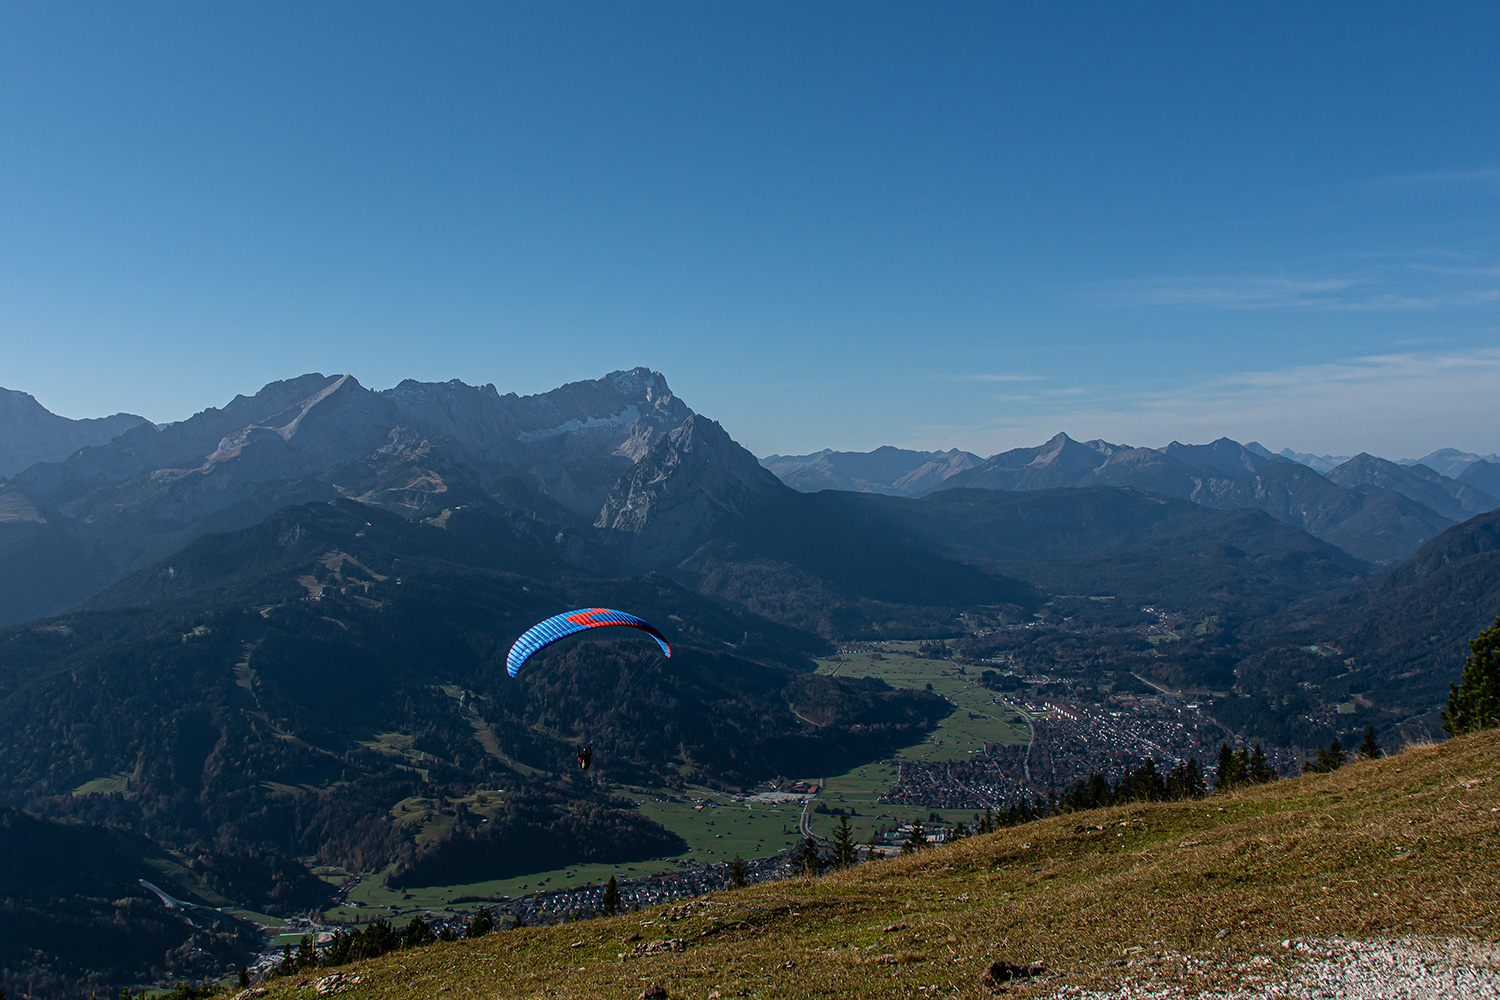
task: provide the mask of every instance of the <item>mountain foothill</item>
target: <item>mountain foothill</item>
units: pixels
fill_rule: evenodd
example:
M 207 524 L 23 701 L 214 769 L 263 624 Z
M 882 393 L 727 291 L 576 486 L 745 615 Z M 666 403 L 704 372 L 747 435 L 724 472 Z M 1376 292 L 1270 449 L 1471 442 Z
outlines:
M 921 740 L 953 707 L 932 692 L 814 672 L 814 661 L 844 642 L 1023 635 L 1044 658 L 1095 640 L 1126 650 L 1146 681 L 1195 696 L 1237 737 L 1308 749 L 1350 734 L 1322 723 L 1331 704 L 1358 706 L 1335 719 L 1414 737 L 1435 734 L 1439 703 L 1471 637 L 1500 611 L 1500 460 L 1445 450 L 1427 464 L 1356 455 L 1322 471 L 1251 442 L 1138 448 L 1066 437 L 992 456 L 896 449 L 757 458 L 672 393 L 661 373 L 638 367 L 526 397 L 454 381 L 369 390 L 350 375 L 301 375 L 161 427 L 132 416 L 69 422 L 19 392 L 0 392 L 0 798 L 0 857 L 48 824 L 97 841 L 112 870 L 78 900 L 142 895 L 119 875 L 148 856 L 200 859 L 177 885 L 205 905 L 227 898 L 261 912 L 298 912 L 318 890 L 298 858 L 379 873 L 403 888 L 510 876 L 537 864 L 621 863 L 674 854 L 682 843 L 609 787 L 749 786 L 782 775 L 835 773 Z M 621 606 L 659 625 L 674 643 L 670 660 L 630 636 L 544 649 L 516 680 L 503 670 L 508 645 L 531 624 L 562 609 Z M 230 946 L 240 927 L 199 925 L 179 913 L 153 932 L 181 956 Z M 1148 644 L 1140 632 L 1141 608 L 1168 610 L 1189 624 L 1175 643 Z M 66 956 L 36 974 L 57 990 L 96 982 Z M 106 981 L 148 980 L 161 965 L 120 960 Z M 571 766 L 574 746 L 593 744 L 598 770 L 585 776 Z M 79 925 L 102 920 L 98 904 L 81 902 Z M 11 892 L 11 910 L 40 904 Z

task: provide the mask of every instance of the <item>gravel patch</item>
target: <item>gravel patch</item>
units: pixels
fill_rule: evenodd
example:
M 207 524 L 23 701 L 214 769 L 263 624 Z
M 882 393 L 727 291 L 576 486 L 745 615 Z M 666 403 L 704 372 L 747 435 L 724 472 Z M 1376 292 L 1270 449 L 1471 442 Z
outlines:
M 1440 940 L 1405 938 L 1383 941 L 1356 941 L 1337 939 L 1284 941 L 1280 956 L 1257 956 L 1248 963 L 1232 967 L 1213 959 L 1167 953 L 1130 966 L 1120 987 L 1112 992 L 1063 986 L 1049 996 L 1069 1000 L 1260 1000 L 1265 997 L 1292 1000 L 1500 1000 L 1500 945 L 1463 939 Z M 1190 985 L 1192 979 L 1205 981 L 1202 987 Z

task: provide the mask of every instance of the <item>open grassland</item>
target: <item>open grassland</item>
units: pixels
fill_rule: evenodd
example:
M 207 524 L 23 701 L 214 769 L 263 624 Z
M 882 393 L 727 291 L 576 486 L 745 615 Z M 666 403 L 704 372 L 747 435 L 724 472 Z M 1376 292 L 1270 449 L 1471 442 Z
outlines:
M 418 996 L 632 998 L 658 983 L 673 997 L 842 997 L 981 996 L 975 977 L 992 961 L 1045 962 L 1047 976 L 1011 983 L 1012 996 L 1047 996 L 1064 987 L 1112 988 L 1147 974 L 1185 987 L 1202 988 L 1256 977 L 1273 982 L 1302 953 L 1281 947 L 1282 939 L 1422 937 L 1500 940 L 1500 733 L 1489 732 L 1375 761 L 1195 802 L 1121 807 L 1059 817 L 817 879 L 767 884 L 608 919 L 499 933 L 481 939 L 408 951 L 341 969 L 350 999 Z M 320 970 L 270 984 L 272 997 L 314 997 Z
M 796 841 L 802 809 L 801 802 L 780 804 L 732 802 L 728 796 L 712 795 L 703 798 L 716 804 L 697 809 L 695 801 L 663 802 L 648 798 L 642 800 L 638 811 L 681 836 L 689 845 L 689 851 L 679 859 L 704 863 L 727 862 L 737 853 L 747 860 L 768 857 L 787 849 Z
M 957 663 L 913 655 L 917 642 L 882 642 L 871 652 L 849 652 L 818 661 L 818 672 L 842 676 L 878 678 L 897 688 L 923 688 L 930 684 L 933 691 L 957 706 L 924 741 L 898 751 L 898 758 L 913 760 L 954 761 L 982 751 L 986 744 L 1019 745 L 1029 741 L 1031 732 L 1021 713 L 1004 703 L 995 704 L 996 695 L 977 684 L 975 673 L 962 674 Z

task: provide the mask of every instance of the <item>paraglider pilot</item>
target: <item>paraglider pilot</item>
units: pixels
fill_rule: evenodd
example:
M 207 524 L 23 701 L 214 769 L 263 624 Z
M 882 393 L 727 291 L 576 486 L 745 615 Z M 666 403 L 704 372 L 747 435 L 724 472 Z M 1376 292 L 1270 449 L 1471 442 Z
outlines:
M 578 765 L 581 770 L 587 771 L 591 767 L 592 745 L 590 744 L 586 747 L 579 747 L 577 751 L 577 759 Z

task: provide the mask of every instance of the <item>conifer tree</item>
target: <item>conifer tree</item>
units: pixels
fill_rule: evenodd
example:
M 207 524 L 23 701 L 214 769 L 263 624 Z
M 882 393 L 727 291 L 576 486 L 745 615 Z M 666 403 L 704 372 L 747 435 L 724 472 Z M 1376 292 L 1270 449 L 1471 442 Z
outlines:
M 1376 740 L 1374 726 L 1368 726 L 1358 751 L 1358 756 L 1362 759 L 1376 759 L 1382 755 L 1382 749 Z
M 926 847 L 928 842 L 926 834 L 919 819 L 913 821 L 911 830 L 906 840 L 902 845 L 901 850 L 902 855 L 914 853 Z
M 241 964 L 238 971 L 238 985 L 240 989 L 247 989 L 250 985 L 250 979 L 247 965 Z M 121 1000 L 128 1000 L 126 993 L 122 992 L 122 996 Z M 4 1000 L 1 996 L 0 1000 Z
M 466 931 L 466 937 L 471 939 L 481 937 L 491 932 L 494 928 L 493 917 L 489 909 L 485 907 L 481 907 L 471 920 Z
M 840 814 L 839 822 L 834 831 L 832 863 L 836 868 L 849 868 L 857 862 L 857 855 L 851 828 L 847 814 Z
M 403 929 L 401 935 L 401 948 L 407 948 L 419 947 L 430 943 L 436 938 L 431 927 L 419 914 L 413 918 Z
M 811 836 L 806 836 L 793 851 L 792 858 L 794 865 L 804 874 L 810 877 L 816 876 L 820 873 L 823 863 L 816 839 Z
M 618 912 L 621 900 L 616 877 L 611 874 L 601 895 L 601 910 L 605 916 L 613 916 Z
M 1480 632 L 1470 643 L 1470 654 L 1465 662 L 1459 685 L 1451 684 L 1447 705 L 1441 716 L 1443 729 L 1452 737 L 1482 729 L 1500 727 L 1500 616 L 1492 626 Z
M 1248 772 L 1247 777 L 1251 783 L 1260 784 L 1267 783 L 1275 779 L 1276 775 L 1274 770 L 1269 766 L 1266 754 L 1261 744 L 1256 744 L 1249 755 L 1247 768 Z
M 964 839 L 969 836 L 969 830 L 961 820 L 954 825 L 948 836 L 947 841 L 951 843 Z
M 741 855 L 737 853 L 731 862 L 729 868 L 730 883 L 732 888 L 743 888 L 747 883 L 748 866 Z
M 310 968 L 316 965 L 316 961 L 312 936 L 303 935 L 300 940 L 297 949 L 295 961 L 298 968 Z
M 1215 786 L 1214 790 L 1216 794 L 1230 790 L 1242 782 L 1235 753 L 1226 742 L 1221 744 L 1218 757 L 1218 763 L 1215 776 Z
M 1304 771 L 1315 773 L 1327 773 L 1339 769 L 1347 762 L 1347 752 L 1339 740 L 1335 737 L 1327 747 L 1321 748 L 1317 751 L 1316 761 L 1304 764 Z

